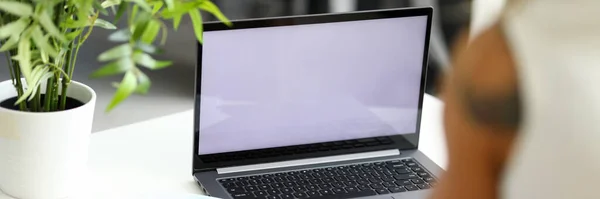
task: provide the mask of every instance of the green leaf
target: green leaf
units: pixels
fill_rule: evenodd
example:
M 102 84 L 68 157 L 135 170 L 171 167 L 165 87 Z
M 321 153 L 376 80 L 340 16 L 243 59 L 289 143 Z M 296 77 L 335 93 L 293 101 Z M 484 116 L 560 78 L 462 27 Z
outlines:
M 17 34 L 13 34 L 0 48 L 0 52 L 4 52 L 10 50 L 11 50 L 17 47 L 17 44 L 19 41 L 20 36 Z
M 150 44 L 154 42 L 160 30 L 160 22 L 159 22 L 156 20 L 152 20 L 148 22 L 146 29 L 142 36 L 141 40 L 145 43 Z
M 137 78 L 138 84 L 137 88 L 135 89 L 135 93 L 142 94 L 147 94 L 151 86 L 151 82 L 149 78 L 142 72 L 138 70 L 135 72 Z
M 133 35 L 132 34 L 132 39 L 135 41 L 139 40 L 142 35 L 146 30 L 146 29 L 148 26 L 149 22 L 147 21 L 140 21 L 135 25 L 135 29 Z
M 62 27 L 69 28 L 78 28 L 85 27 L 91 25 L 90 21 L 88 19 L 84 19 L 78 20 L 77 21 L 73 19 L 66 19 L 61 25 Z
M 32 36 L 33 39 L 37 47 L 46 53 L 54 58 L 58 56 L 58 53 L 48 42 L 50 35 L 44 36 L 42 31 L 39 26 L 35 25 L 33 29 Z
M 31 76 L 32 68 L 30 60 L 31 62 L 31 45 L 29 37 L 29 35 L 23 35 L 24 38 L 19 39 L 18 50 L 17 59 L 19 63 L 19 67 L 21 71 L 27 82 L 31 82 Z
M 15 104 L 18 104 L 26 100 L 31 100 L 36 95 L 32 95 L 37 92 L 37 89 L 42 82 L 45 81 L 52 76 L 53 76 L 53 73 L 48 73 L 49 69 L 50 68 L 41 66 L 36 66 L 31 75 L 31 79 L 27 81 L 27 88 L 23 94 L 19 97 Z
M 32 15 L 33 13 L 33 9 L 31 5 L 30 4 L 14 1 L 0 1 L 0 10 L 1 10 L 8 13 L 22 17 L 28 17 Z
M 107 61 L 113 60 L 119 58 L 131 55 L 132 53 L 132 47 L 127 43 L 112 48 L 106 51 L 99 55 L 98 60 L 102 62 Z
M 181 20 L 183 15 L 175 15 L 173 18 L 173 25 L 175 30 L 178 30 L 179 24 L 180 26 Z
M 191 19 L 193 24 L 193 28 L 195 33 L 195 35 L 198 41 L 202 43 L 203 35 L 203 26 L 202 17 L 199 11 L 199 10 L 196 9 L 189 12 L 189 15 Z
M 20 34 L 29 25 L 30 21 L 28 18 L 22 18 L 20 19 L 7 24 L 0 27 L 0 40 L 5 39 L 14 34 Z
M 128 8 L 129 3 L 125 2 L 121 2 L 123 3 L 120 3 L 116 14 L 115 16 L 114 23 L 117 23 Z
M 62 35 L 58 28 L 54 25 L 54 23 L 50 17 L 46 10 L 43 10 L 41 14 L 40 14 L 38 18 L 39 22 L 50 35 L 64 43 L 68 43 L 67 42 L 66 38 Z
M 111 41 L 116 42 L 124 42 L 129 41 L 130 37 L 130 31 L 127 29 L 122 29 L 117 31 L 116 31 L 110 35 L 108 39 Z
M 108 11 L 101 5 L 100 1 L 94 0 L 93 3 L 93 7 L 94 9 L 99 11 L 100 13 L 104 15 L 108 15 Z
M 66 34 L 65 37 L 68 41 L 72 41 L 83 32 L 83 29 L 79 29 L 77 30 Z
M 175 6 L 174 5 L 174 0 L 164 0 L 166 5 L 168 6 L 166 7 L 170 10 L 173 10 Z
M 154 59 L 149 55 L 144 53 L 139 52 L 134 54 L 133 59 L 136 63 L 140 65 L 150 69 L 155 70 L 161 69 L 171 65 L 173 63 L 170 61 L 158 61 Z
M 43 63 L 47 64 L 48 62 L 49 64 L 49 56 L 47 52 L 42 50 L 40 53 L 42 54 L 40 55 Z
M 96 78 L 114 75 L 123 73 L 130 70 L 135 67 L 135 66 L 132 60 L 128 57 L 123 57 L 116 61 L 110 63 L 102 67 L 94 72 L 89 76 L 92 78 Z
M 134 75 L 132 71 L 128 71 L 125 75 L 118 88 L 114 96 L 106 109 L 106 112 L 108 112 L 115 108 L 115 107 L 131 95 L 135 90 L 137 86 L 137 82 L 135 74 Z
M 231 26 L 233 25 L 230 20 L 226 17 L 214 3 L 208 0 L 204 0 L 200 6 L 201 9 L 206 11 L 210 13 L 216 17 L 222 22 L 228 26 L 232 27 Z
M 102 8 L 103 7 L 106 8 L 121 4 L 121 0 L 107 0 L 101 3 Z
M 126 1 L 135 3 L 136 4 L 141 7 L 144 11 L 148 12 L 152 12 L 152 8 L 147 4 L 145 0 L 126 0 Z
M 153 15 L 160 11 L 160 10 L 164 4 L 163 2 L 159 1 L 157 2 L 155 2 L 153 6 L 152 15 Z
M 162 50 L 156 47 L 149 44 L 146 44 L 141 42 L 137 42 L 135 45 L 136 49 L 141 50 L 146 53 L 148 53 L 153 54 L 162 52 Z
M 99 18 L 95 20 L 94 25 L 95 26 L 96 26 L 106 29 L 116 29 L 116 26 L 109 22 L 105 20 Z

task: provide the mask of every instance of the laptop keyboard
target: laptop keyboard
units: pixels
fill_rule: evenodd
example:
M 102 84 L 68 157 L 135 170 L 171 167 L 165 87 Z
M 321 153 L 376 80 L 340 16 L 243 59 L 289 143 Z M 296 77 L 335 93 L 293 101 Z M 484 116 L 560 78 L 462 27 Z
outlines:
M 330 198 L 352 198 L 419 190 L 424 189 L 428 189 L 435 185 L 436 181 L 432 175 L 422 167 L 413 159 L 410 158 L 408 159 L 396 160 L 320 168 L 240 177 L 221 179 L 219 181 L 232 197 L 236 199 L 279 199 Z

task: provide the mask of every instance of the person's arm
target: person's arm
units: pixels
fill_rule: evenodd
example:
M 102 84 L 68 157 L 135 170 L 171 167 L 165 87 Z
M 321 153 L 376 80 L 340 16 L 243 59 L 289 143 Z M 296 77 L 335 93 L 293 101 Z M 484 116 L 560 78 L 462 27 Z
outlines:
M 442 177 L 433 195 L 433 199 L 490 199 L 497 198 L 501 174 L 513 140 L 519 128 L 521 115 L 519 92 L 516 72 L 509 48 L 506 44 L 500 26 L 494 26 L 473 40 L 466 46 L 466 39 L 462 39 L 454 52 L 453 68 L 451 74 L 447 75 L 444 85 L 443 98 L 445 102 L 444 122 L 449 151 L 449 159 L 448 170 Z

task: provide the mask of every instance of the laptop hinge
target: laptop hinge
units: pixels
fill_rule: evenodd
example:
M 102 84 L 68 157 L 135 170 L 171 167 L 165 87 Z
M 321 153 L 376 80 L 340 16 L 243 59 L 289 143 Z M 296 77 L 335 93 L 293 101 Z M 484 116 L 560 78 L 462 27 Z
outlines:
M 387 150 L 360 153 L 341 155 L 313 158 L 304 159 L 287 161 L 268 163 L 257 164 L 223 168 L 218 168 L 217 171 L 218 174 L 224 174 L 242 172 L 261 170 L 299 166 L 318 164 L 335 162 L 355 160 L 391 156 L 401 155 L 399 149 L 391 149 Z

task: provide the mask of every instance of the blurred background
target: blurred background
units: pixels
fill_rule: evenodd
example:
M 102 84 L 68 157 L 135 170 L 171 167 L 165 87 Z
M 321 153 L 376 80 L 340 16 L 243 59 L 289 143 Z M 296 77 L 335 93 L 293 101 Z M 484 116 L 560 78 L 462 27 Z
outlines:
M 192 25 L 189 19 L 184 17 L 179 31 L 171 31 L 168 36 L 168 41 L 165 47 L 166 51 L 160 58 L 174 61 L 174 65 L 161 71 L 147 72 L 153 83 L 151 90 L 146 96 L 133 96 L 110 113 L 105 113 L 104 110 L 112 97 L 114 90 L 110 83 L 120 81 L 121 75 L 110 78 L 94 79 L 87 78 L 92 71 L 103 65 L 95 60 L 98 54 L 116 45 L 107 41 L 107 37 L 112 31 L 96 29 L 81 50 L 78 60 L 74 79 L 92 87 L 98 94 L 93 132 L 100 131 L 191 109 L 193 108 L 194 86 L 196 59 L 196 46 Z M 430 46 L 430 58 L 426 92 L 435 95 L 438 91 L 437 82 L 441 72 L 448 64 L 449 55 L 448 48 L 460 32 L 464 30 L 470 22 L 471 10 L 471 0 L 213 0 L 230 19 L 242 19 L 326 13 L 357 11 L 396 8 L 430 6 L 434 8 L 434 21 Z M 7 67 L 0 67 L 0 81 L 9 79 Z M 209 15 L 205 15 L 204 20 L 209 21 L 216 20 Z M 0 56 L 0 63 L 5 63 L 4 56 Z

